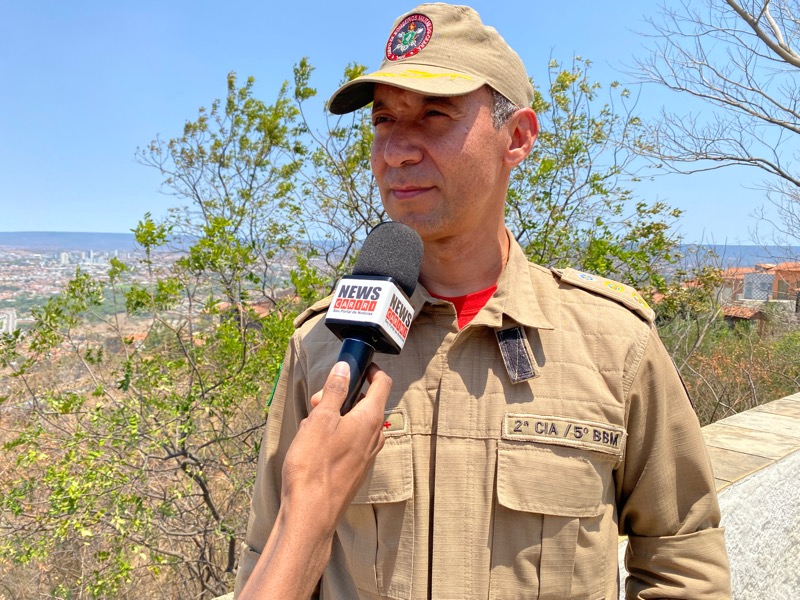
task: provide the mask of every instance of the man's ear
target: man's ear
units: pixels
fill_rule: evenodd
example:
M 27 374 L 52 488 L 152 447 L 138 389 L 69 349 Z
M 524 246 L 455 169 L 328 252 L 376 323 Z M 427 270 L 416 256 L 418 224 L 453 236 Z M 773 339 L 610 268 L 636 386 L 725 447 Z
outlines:
M 507 125 L 510 129 L 509 145 L 506 153 L 506 162 L 510 167 L 514 167 L 521 163 L 531 151 L 534 143 L 538 135 L 539 129 L 538 120 L 535 112 L 528 106 L 517 111 L 512 117 L 510 121 Z

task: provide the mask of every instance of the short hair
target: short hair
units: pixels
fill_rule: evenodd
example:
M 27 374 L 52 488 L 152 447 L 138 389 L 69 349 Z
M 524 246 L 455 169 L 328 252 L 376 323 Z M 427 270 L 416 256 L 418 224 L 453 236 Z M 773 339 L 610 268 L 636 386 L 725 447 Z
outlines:
M 508 121 L 519 108 L 511 101 L 493 88 L 489 87 L 492 97 L 491 117 L 494 128 L 499 131 Z

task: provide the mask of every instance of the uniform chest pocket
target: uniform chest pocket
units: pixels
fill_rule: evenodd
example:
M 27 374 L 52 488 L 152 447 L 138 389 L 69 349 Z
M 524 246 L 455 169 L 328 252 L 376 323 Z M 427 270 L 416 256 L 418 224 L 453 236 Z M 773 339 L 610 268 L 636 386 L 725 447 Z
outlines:
M 355 587 L 371 594 L 403 600 L 411 597 L 411 587 L 413 571 L 414 539 L 412 444 L 411 435 L 388 437 L 371 470 L 337 528 L 337 532 L 344 552 L 348 571 L 352 577 Z
M 496 497 L 492 546 L 492 570 L 490 580 L 490 598 L 515 599 L 529 598 L 550 599 L 584 598 L 593 600 L 610 597 L 608 580 L 607 555 L 616 551 L 616 527 L 613 523 L 614 503 L 613 469 L 617 460 L 607 455 L 581 449 L 529 442 L 498 441 Z

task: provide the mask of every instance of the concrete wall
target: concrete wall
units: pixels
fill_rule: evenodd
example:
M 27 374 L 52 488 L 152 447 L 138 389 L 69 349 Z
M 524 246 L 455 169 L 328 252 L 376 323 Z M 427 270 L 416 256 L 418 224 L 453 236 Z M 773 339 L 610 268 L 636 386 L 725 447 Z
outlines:
M 800 598 L 800 484 L 800 451 L 794 453 L 722 491 L 720 495 L 720 503 L 731 565 L 734 597 L 739 599 Z

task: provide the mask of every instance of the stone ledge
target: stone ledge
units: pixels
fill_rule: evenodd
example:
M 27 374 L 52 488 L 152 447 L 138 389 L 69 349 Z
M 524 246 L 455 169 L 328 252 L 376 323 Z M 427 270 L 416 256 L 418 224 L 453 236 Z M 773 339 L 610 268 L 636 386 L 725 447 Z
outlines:
M 703 428 L 703 434 L 710 454 L 716 480 L 718 492 L 761 469 L 765 468 L 800 449 L 800 392 L 793 395 L 762 405 L 748 411 L 731 416 L 711 424 Z

